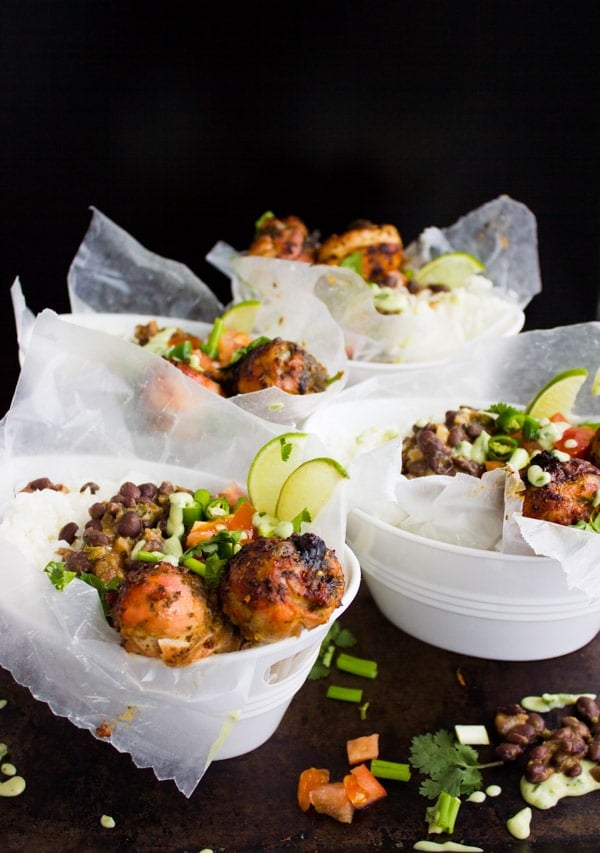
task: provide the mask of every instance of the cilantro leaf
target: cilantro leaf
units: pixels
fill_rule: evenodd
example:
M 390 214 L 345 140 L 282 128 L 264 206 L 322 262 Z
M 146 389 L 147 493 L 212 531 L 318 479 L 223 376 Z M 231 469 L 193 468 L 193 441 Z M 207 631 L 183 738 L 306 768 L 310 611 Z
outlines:
M 412 737 L 409 760 L 413 767 L 429 777 L 422 781 L 419 792 L 430 799 L 435 799 L 444 791 L 453 796 L 467 795 L 482 787 L 481 769 L 492 766 L 499 766 L 502 762 L 494 762 L 490 764 L 480 764 L 478 754 L 472 746 L 458 743 L 450 732 L 443 729 L 435 733 L 429 733 Z

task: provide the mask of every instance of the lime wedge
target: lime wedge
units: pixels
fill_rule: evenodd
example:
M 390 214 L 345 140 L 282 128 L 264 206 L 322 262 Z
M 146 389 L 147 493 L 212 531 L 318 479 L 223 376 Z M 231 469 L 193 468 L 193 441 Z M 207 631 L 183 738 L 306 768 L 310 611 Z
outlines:
M 235 304 L 223 313 L 222 318 L 224 328 L 242 332 L 249 334 L 252 332 L 258 311 L 261 305 L 260 300 L 247 300 Z
M 591 393 L 594 397 L 600 395 L 600 367 L 596 373 L 592 385 L 591 389 Z
M 535 418 L 549 418 L 558 413 L 568 418 L 579 392 L 587 377 L 587 370 L 583 368 L 572 368 L 555 375 L 533 398 L 526 408 L 526 413 Z
M 256 509 L 275 517 L 276 506 L 282 485 L 300 462 L 301 453 L 307 438 L 307 433 L 291 432 L 277 436 L 269 441 L 258 451 L 249 468 L 247 479 L 247 488 L 249 500 Z
M 485 271 L 484 265 L 475 257 L 469 253 L 456 251 L 443 254 L 426 263 L 415 272 L 413 279 L 416 283 L 422 286 L 437 284 L 445 285 L 452 289 L 463 286 L 468 278 L 473 275 Z
M 349 476 L 343 466 L 335 460 L 327 457 L 319 457 L 308 460 L 297 467 L 288 477 L 283 484 L 276 504 L 275 515 L 280 521 L 291 521 L 304 510 L 308 511 L 313 521 L 323 506 L 330 498 L 334 490 L 340 482 Z

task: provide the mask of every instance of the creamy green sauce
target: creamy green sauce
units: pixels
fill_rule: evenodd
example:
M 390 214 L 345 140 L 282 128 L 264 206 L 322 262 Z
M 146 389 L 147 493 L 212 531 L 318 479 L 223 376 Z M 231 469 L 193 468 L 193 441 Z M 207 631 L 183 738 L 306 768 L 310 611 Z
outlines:
M 530 834 L 530 827 L 532 816 L 532 812 L 530 807 L 526 807 L 507 820 L 506 825 L 509 832 L 516 838 L 522 840 L 528 838 Z
M 0 782 L 0 797 L 11 797 L 19 795 L 25 790 L 26 785 L 25 781 L 22 777 L 17 775 L 16 767 L 11 762 L 3 762 L 0 767 L 0 771 L 5 775 L 11 777 L 4 782 Z M 0 742 L 0 760 L 4 759 L 8 752 L 8 746 L 4 743 Z M 6 700 L 2 700 L 3 704 L 0 707 L 4 707 Z
M 25 790 L 26 784 L 24 779 L 21 776 L 15 775 L 5 781 L 0 783 L 0 797 L 11 797 L 20 795 Z
M 578 777 L 568 777 L 561 773 L 555 773 L 543 782 L 536 784 L 529 783 L 523 776 L 520 784 L 521 794 L 527 803 L 539 809 L 546 809 L 554 807 L 562 798 L 567 797 L 584 795 L 596 790 L 600 790 L 600 781 L 595 780 L 590 771 L 598 766 L 595 762 L 583 758 L 581 762 L 582 772 Z
M 539 696 L 528 696 L 523 698 L 520 704 L 526 710 L 541 713 L 557 708 L 561 708 L 576 703 L 578 698 L 583 696 L 589 698 L 596 699 L 596 694 L 590 693 L 544 693 Z
M 467 802 L 479 803 L 483 803 L 487 798 L 487 794 L 483 791 L 475 791 L 467 797 Z
M 423 851 L 427 853 L 434 853 L 446 851 L 450 853 L 484 853 L 483 848 L 472 846 L 450 841 L 439 843 L 425 840 L 414 843 L 413 849 Z

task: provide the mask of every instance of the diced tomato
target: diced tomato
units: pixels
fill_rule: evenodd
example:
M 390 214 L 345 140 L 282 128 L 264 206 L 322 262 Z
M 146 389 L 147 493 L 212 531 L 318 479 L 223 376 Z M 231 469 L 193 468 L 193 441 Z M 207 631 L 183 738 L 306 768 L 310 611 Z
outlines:
M 485 465 L 486 471 L 493 470 L 502 467 L 505 463 L 499 460 L 493 460 L 485 459 Z
M 310 793 L 320 786 L 329 783 L 330 777 L 329 769 L 311 767 L 301 772 L 298 780 L 297 797 L 300 808 L 306 812 L 311 806 Z
M 581 458 L 585 456 L 596 432 L 594 427 L 583 425 L 581 426 L 572 426 L 566 429 L 561 438 L 555 444 L 555 448 L 572 456 Z
M 195 521 L 186 538 L 186 547 L 191 548 L 198 544 L 209 540 L 220 531 L 227 530 L 244 530 L 243 541 L 252 541 L 255 532 L 252 523 L 252 519 L 256 511 L 253 505 L 248 501 L 243 501 L 238 507 L 234 513 L 218 517 L 213 520 Z
M 180 331 L 174 333 L 169 339 L 169 346 L 172 347 L 184 342 L 189 341 L 195 351 L 200 349 L 202 342 L 200 338 L 194 335 L 178 330 Z
M 379 733 L 369 735 L 348 740 L 346 744 L 348 758 L 349 764 L 354 765 L 379 757 Z
M 365 764 L 361 764 L 352 769 L 344 778 L 343 783 L 348 798 L 354 807 L 359 809 L 367 806 L 388 795 L 386 790 Z
M 567 422 L 568 419 L 563 416 L 561 412 L 558 412 L 554 414 L 548 419 L 552 422 Z
M 325 814 L 343 823 L 351 823 L 355 809 L 353 805 L 348 798 L 345 787 L 344 782 L 329 782 L 313 789 L 309 794 L 310 802 L 318 813 Z
M 217 357 L 220 364 L 224 365 L 229 364 L 235 351 L 249 345 L 252 340 L 250 336 L 245 333 L 231 329 L 224 329 L 219 339 L 217 347 Z

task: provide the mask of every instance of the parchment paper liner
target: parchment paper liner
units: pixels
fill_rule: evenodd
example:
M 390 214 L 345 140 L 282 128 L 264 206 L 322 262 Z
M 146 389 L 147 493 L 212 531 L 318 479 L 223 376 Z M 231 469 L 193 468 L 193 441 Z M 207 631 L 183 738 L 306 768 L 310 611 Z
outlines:
M 75 469 L 80 482 L 107 475 L 101 460 L 114 467 L 121 461 L 124 478 L 133 469 L 145 471 L 149 480 L 160 465 L 174 466 L 199 473 L 189 475 L 200 487 L 207 478 L 244 485 L 248 467 L 259 446 L 283 429 L 255 417 L 184 378 L 175 367 L 115 337 L 107 348 L 107 335 L 63 321 L 47 308 L 37 317 L 11 408 L 0 423 L 0 508 L 12 499 L 13 482 L 20 487 L 34 476 L 47 476 L 47 470 L 35 471 L 38 463 L 62 470 Z M 179 669 L 170 669 L 158 661 L 126 653 L 104 620 L 95 591 L 73 582 L 63 594 L 55 591 L 40 568 L 29 563 L 17 546 L 3 540 L 3 559 L 0 570 L 3 593 L 0 599 L 0 662 L 38 698 L 91 734 L 106 719 L 112 723 L 111 743 L 121 751 L 129 752 L 138 767 L 151 767 L 158 779 L 171 779 L 187 797 L 192 793 L 235 721 L 235 713 L 244 708 L 252 676 L 242 653 L 236 653 L 239 662 L 224 673 L 216 657 Z M 339 488 L 313 527 L 332 548 L 343 554 L 345 531 L 345 492 Z M 313 437 L 306 456 L 323 455 L 323 444 Z M 282 652 L 295 651 L 295 641 L 283 641 Z

